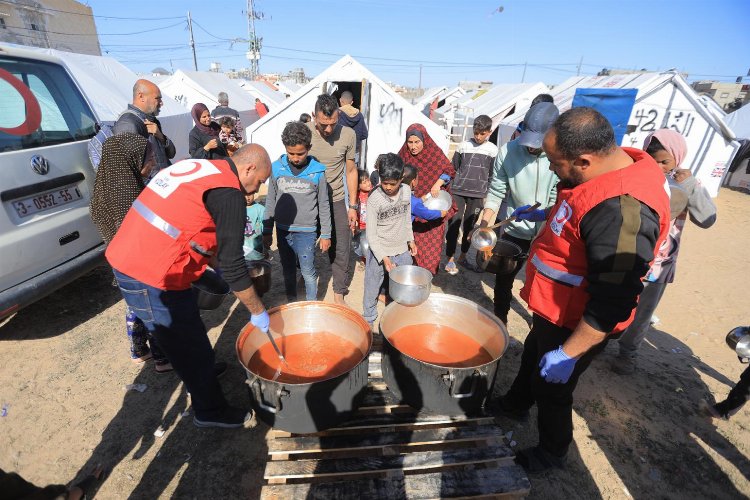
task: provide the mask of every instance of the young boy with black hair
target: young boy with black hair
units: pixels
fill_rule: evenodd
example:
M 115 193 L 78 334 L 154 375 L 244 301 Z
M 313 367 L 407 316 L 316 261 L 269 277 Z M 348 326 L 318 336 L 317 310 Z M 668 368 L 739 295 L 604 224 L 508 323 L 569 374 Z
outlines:
M 407 265 L 412 263 L 412 257 L 418 254 L 414 239 L 411 222 L 411 189 L 401 182 L 403 176 L 404 164 L 400 157 L 394 153 L 380 154 L 376 162 L 376 167 L 379 173 L 380 185 L 372 191 L 368 199 L 368 206 L 366 220 L 366 234 L 370 249 L 367 259 L 365 275 L 365 283 L 363 303 L 363 315 L 366 321 L 372 325 L 377 317 L 377 304 L 379 291 L 386 273 L 399 265 Z
M 418 169 L 409 163 L 404 166 L 404 172 L 402 180 L 402 183 L 410 187 L 412 193 L 411 196 L 411 210 L 412 222 L 417 217 L 427 221 L 429 221 L 445 217 L 448 211 L 446 210 L 441 211 L 441 210 L 430 209 L 425 206 L 423 200 L 413 194 L 418 185 Z
M 308 154 L 311 147 L 312 132 L 305 124 L 297 121 L 287 123 L 282 133 L 282 142 L 287 152 L 272 164 L 272 172 L 269 178 L 263 227 L 263 240 L 267 248 L 271 245 L 273 228 L 275 223 L 278 249 L 282 266 L 286 294 L 289 301 L 296 301 L 296 266 L 297 260 L 305 283 L 306 300 L 316 300 L 318 274 L 314 264 L 317 227 L 320 223 L 320 250 L 326 252 L 331 246 L 331 216 L 327 184 L 325 176 L 326 167 Z
M 454 154 L 452 161 L 456 174 L 451 184 L 451 189 L 457 208 L 457 212 L 448 223 L 446 235 L 446 256 L 449 258 L 444 270 L 452 275 L 458 274 L 458 268 L 454 260 L 458 239 L 459 231 L 462 231 L 460 254 L 457 262 L 467 266 L 466 255 L 470 247 L 469 235 L 483 208 L 483 202 L 487 192 L 490 177 L 498 150 L 497 146 L 488 140 L 492 129 L 492 119 L 486 115 L 479 115 L 474 119 L 473 130 L 473 138 L 462 143 Z

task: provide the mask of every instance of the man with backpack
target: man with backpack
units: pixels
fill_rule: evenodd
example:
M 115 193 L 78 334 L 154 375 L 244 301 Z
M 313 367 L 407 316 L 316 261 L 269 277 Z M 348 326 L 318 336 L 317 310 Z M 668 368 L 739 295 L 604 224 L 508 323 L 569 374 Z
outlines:
M 120 116 L 112 128 L 113 135 L 118 135 L 126 133 L 138 134 L 145 138 L 151 143 L 156 162 L 156 168 L 152 171 L 152 175 L 171 164 L 170 159 L 174 158 L 176 151 L 174 144 L 163 134 L 159 120 L 156 118 L 162 105 L 162 93 L 156 84 L 144 79 L 140 79 L 135 82 L 133 89 L 133 101 Z

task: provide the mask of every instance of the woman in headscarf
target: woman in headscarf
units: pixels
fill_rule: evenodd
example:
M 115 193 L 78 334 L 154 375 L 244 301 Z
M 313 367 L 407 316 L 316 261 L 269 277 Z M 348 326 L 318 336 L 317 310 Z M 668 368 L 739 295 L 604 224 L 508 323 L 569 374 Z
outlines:
M 413 165 L 418 170 L 418 184 L 414 191 L 414 195 L 421 198 L 430 192 L 435 198 L 441 189 L 449 190 L 446 186 L 455 175 L 454 167 L 442 151 L 435 143 L 421 124 L 412 124 L 407 129 L 405 142 L 398 153 L 404 163 Z M 417 265 L 429 270 L 434 276 L 437 272 L 439 267 L 444 239 L 445 221 L 451 217 L 456 211 L 456 206 L 454 201 L 445 218 L 428 221 L 416 218 L 413 224 L 413 231 L 416 245 L 419 251 L 415 259 Z
M 708 192 L 692 175 L 690 170 L 680 168 L 687 152 L 686 140 L 678 133 L 671 129 L 660 129 L 647 136 L 644 142 L 644 149 L 663 170 L 670 185 L 671 192 L 670 201 L 672 212 L 668 236 L 662 244 L 644 279 L 644 288 L 639 298 L 633 323 L 622 334 L 619 341 L 619 356 L 613 361 L 612 368 L 616 373 L 629 374 L 635 372 L 637 351 L 648 329 L 655 311 L 668 284 L 674 281 L 676 263 L 682 232 L 688 216 L 699 227 L 708 228 L 716 222 L 716 208 Z
M 97 171 L 93 193 L 90 205 L 90 214 L 105 243 L 109 243 L 115 235 L 132 204 L 145 187 L 145 180 L 157 163 L 146 138 L 136 134 L 126 133 L 108 138 L 103 144 L 101 160 Z M 134 363 L 141 363 L 153 357 L 157 372 L 161 373 L 173 370 L 171 364 L 154 343 L 143 324 L 128 307 L 126 311 L 126 327 L 130 345 L 131 358 Z
M 191 113 L 195 125 L 189 134 L 189 153 L 191 158 L 212 160 L 215 159 L 223 159 L 229 156 L 225 146 L 220 140 L 219 136 L 221 129 L 217 123 L 212 121 L 209 110 L 204 103 L 197 103 L 192 108 Z

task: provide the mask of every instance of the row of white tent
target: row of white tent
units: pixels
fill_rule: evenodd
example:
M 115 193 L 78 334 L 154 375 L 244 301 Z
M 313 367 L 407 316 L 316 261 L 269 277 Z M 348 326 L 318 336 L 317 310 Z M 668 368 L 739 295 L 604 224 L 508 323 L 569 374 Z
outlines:
M 688 143 L 688 154 L 685 163 L 715 197 L 727 168 L 739 146 L 735 129 L 750 128 L 750 112 L 744 107 L 729 118 L 712 100 L 697 95 L 682 77 L 675 73 L 649 73 L 596 77 L 573 77 L 551 89 L 541 83 L 497 85 L 485 91 L 466 92 L 444 87 L 433 89 L 416 106 L 409 103 L 389 86 L 350 56 L 345 56 L 296 91 L 292 83 L 280 93 L 262 82 L 233 80 L 221 73 L 181 71 L 162 79 L 146 77 L 156 81 L 165 97 L 160 116 L 165 132 L 176 144 L 179 158 L 186 157 L 188 134 L 193 125 L 189 110 L 196 102 L 203 102 L 210 109 L 216 106 L 218 93 L 227 92 L 230 106 L 238 110 L 246 127 L 247 140 L 264 145 L 273 159 L 284 153 L 280 138 L 285 123 L 298 119 L 301 113 L 312 113 L 318 94 L 353 89 L 369 130 L 369 137 L 363 144 L 361 165 L 371 171 L 378 154 L 397 151 L 404 142 L 407 127 L 414 123 L 421 123 L 440 147 L 448 153 L 451 132 L 461 123 L 470 128 L 474 116 L 485 113 L 492 118 L 499 144 L 504 144 L 523 118 L 533 98 L 540 93 L 551 93 L 561 112 L 570 109 L 577 88 L 634 88 L 638 91 L 623 144 L 639 148 L 648 132 L 665 127 L 673 128 L 685 136 Z M 99 120 L 114 121 L 132 99 L 132 86 L 138 76 L 115 59 L 44 49 L 32 49 L 56 56 L 65 64 L 89 100 Z M 439 104 L 437 114 L 444 127 L 432 121 L 423 112 L 436 98 Z M 256 96 L 271 109 L 267 115 L 258 120 L 255 105 Z M 454 125 L 446 129 L 449 117 Z M 292 93 L 287 98 L 284 91 Z

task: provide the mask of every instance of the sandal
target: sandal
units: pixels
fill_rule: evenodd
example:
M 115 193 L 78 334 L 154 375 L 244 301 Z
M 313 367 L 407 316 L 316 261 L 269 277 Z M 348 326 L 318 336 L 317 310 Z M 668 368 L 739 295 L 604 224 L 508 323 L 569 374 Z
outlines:
M 451 261 L 446 264 L 444 268 L 447 273 L 451 275 L 457 275 L 459 271 L 455 262 Z
M 151 359 L 152 359 L 153 356 L 151 352 L 148 352 L 147 354 L 140 356 L 131 357 L 131 361 L 135 364 L 142 364 Z

